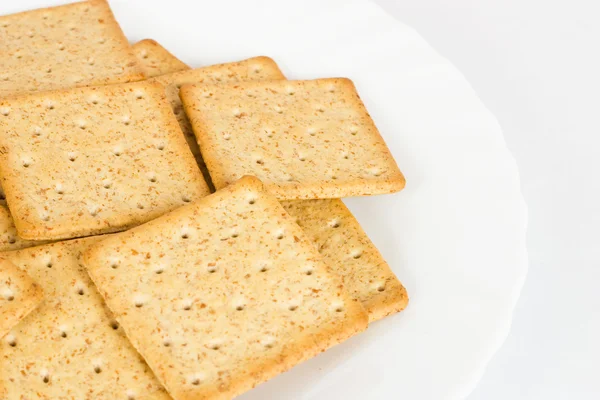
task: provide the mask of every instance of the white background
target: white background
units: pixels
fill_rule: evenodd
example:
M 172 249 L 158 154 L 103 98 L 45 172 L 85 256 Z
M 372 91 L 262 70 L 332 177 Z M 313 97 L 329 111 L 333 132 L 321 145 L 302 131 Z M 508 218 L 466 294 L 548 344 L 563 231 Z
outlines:
M 530 272 L 515 312 L 513 329 L 506 343 L 492 361 L 479 386 L 468 400 L 571 399 L 600 399 L 600 295 L 600 179 L 596 176 L 600 169 L 600 124 L 597 116 L 600 112 L 600 4 L 593 0 L 374 0 L 398 20 L 413 27 L 440 53 L 449 59 L 467 78 L 488 108 L 495 114 L 503 128 L 506 140 L 520 167 L 523 191 L 529 206 L 528 244 L 530 257 Z M 144 20 L 144 15 L 136 15 L 131 21 Z M 152 31 L 158 35 L 161 30 L 152 26 Z M 168 47 L 177 50 L 174 41 Z M 136 25 L 130 22 L 127 26 L 133 29 Z
M 600 73 L 600 5 L 598 1 L 488 0 L 375 0 L 398 20 L 413 27 L 439 52 L 448 59 L 465 75 L 484 103 L 497 117 L 503 129 L 507 143 L 517 160 L 520 169 L 522 190 L 529 207 L 528 247 L 530 258 L 529 274 L 516 309 L 511 334 L 502 348 L 493 359 L 479 385 L 468 400 L 523 399 L 600 399 Z

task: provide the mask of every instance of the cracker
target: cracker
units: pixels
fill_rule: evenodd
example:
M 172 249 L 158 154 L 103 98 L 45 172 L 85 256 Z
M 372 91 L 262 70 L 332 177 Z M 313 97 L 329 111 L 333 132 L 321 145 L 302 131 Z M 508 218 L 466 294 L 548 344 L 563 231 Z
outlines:
M 210 83 L 214 84 L 247 81 L 278 80 L 286 79 L 273 59 L 264 56 L 260 56 L 240 61 L 209 66 L 156 77 L 153 81 L 158 82 L 166 87 L 166 93 L 190 148 L 195 156 L 206 181 L 210 184 L 210 176 L 203 159 L 192 128 L 183 108 L 179 94 L 179 89 L 183 84 L 204 83 Z
M 315 241 L 321 254 L 332 270 L 343 278 L 347 290 L 364 305 L 369 314 L 370 323 L 393 313 L 403 310 L 409 301 L 406 291 L 354 217 L 340 199 L 325 200 L 287 201 L 282 203 L 287 212 L 295 218 L 306 234 Z M 188 120 L 182 111 L 177 86 L 197 82 L 204 77 L 199 74 L 207 74 L 214 66 L 163 77 L 160 81 L 168 87 L 167 95 L 177 115 L 182 129 L 196 142 Z M 260 72 L 268 72 L 268 76 L 261 76 L 259 80 L 275 79 L 285 79 L 272 59 L 262 58 L 266 61 Z M 169 58 L 164 61 L 163 67 L 168 68 Z
M 181 87 L 181 95 L 185 110 L 190 119 L 214 185 L 218 190 L 246 174 L 256 176 L 264 182 L 272 193 L 282 200 L 325 198 L 333 198 L 390 193 L 404 188 L 404 178 L 358 95 L 352 81 L 342 78 L 306 81 L 285 81 L 253 82 L 212 86 L 194 85 Z
M 355 218 L 340 199 L 324 199 L 319 200 L 285 201 L 281 203 L 284 208 L 296 221 L 304 231 L 314 242 L 320 253 L 331 270 L 343 279 L 345 287 L 354 298 L 360 301 L 369 314 L 369 321 L 373 322 L 393 313 L 403 310 L 408 303 L 408 296 L 405 289 L 395 275 Z
M 163 87 L 157 83 L 138 82 L 127 84 L 30 94 L 0 100 L 0 106 L 5 112 L 0 119 L 0 177 L 19 236 L 31 240 L 54 240 L 122 230 L 154 218 L 185 203 L 204 196 L 209 192 L 166 99 Z
M 9 261 L 0 256 L 0 338 L 4 337 L 15 325 L 41 303 L 43 298 L 43 291 L 26 273 Z
M 188 69 L 190 67 L 176 57 L 154 40 L 150 39 L 144 39 L 132 45 L 133 50 L 141 67 L 148 78 Z
M 2 256 L 25 271 L 44 288 L 45 299 L 41 306 L 23 320 L 0 343 L 0 399 L 165 399 L 169 398 L 146 364 L 131 345 L 111 314 L 80 262 L 80 254 L 92 244 L 98 241 L 98 237 L 56 243 L 2 254 Z
M 84 264 L 134 345 L 144 357 L 174 399 L 229 399 L 317 354 L 366 328 L 368 317 L 361 305 L 347 294 L 337 276 L 330 273 L 310 240 L 256 178 L 246 178 L 195 203 L 181 208 L 144 225 L 108 239 L 91 248 L 84 256 Z
M 42 244 L 46 243 L 42 241 L 33 241 L 20 238 L 17 233 L 13 219 L 7 206 L 4 201 L 0 201 L 0 251 L 15 250 Z
M 144 77 L 128 42 L 115 19 L 107 2 L 103 0 L 91 0 L 57 7 L 28 11 L 0 17 L 0 98 L 9 93 L 45 90 L 52 90 L 76 86 L 102 85 L 140 80 Z
M 7 205 L 3 189 L 0 186 L 0 252 L 25 248 L 43 244 L 45 244 L 45 241 L 37 241 L 25 240 L 18 236 L 14 222 Z

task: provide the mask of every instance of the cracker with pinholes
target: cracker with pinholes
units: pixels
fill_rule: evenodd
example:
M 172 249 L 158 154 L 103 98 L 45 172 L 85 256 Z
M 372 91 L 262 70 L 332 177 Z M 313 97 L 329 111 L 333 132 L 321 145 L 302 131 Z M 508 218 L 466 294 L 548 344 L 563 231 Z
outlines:
M 179 89 L 183 84 L 206 83 L 214 84 L 247 81 L 280 80 L 285 79 L 277 64 L 270 57 L 260 56 L 240 61 L 215 65 L 159 76 L 152 80 L 162 84 L 166 87 L 166 93 L 190 148 L 195 156 L 207 182 L 211 182 L 192 128 L 183 108 L 179 94 Z
M 393 313 L 403 310 L 408 303 L 408 296 L 405 289 L 388 265 L 355 218 L 340 199 L 322 199 L 318 200 L 286 201 L 282 202 L 284 209 L 293 217 L 303 230 L 314 242 L 320 253 L 331 270 L 343 279 L 345 287 L 354 298 L 360 301 L 369 314 L 369 321 L 373 322 Z
M 44 302 L 17 325 L 0 343 L 0 399 L 96 399 L 100 400 L 129 399 L 170 399 L 146 364 L 130 343 L 118 325 L 80 262 L 81 253 L 102 238 L 93 237 L 84 239 L 62 242 L 10 252 L 2 253 L 2 257 L 16 265 L 26 272 L 43 288 L 45 296 Z
M 295 218 L 306 234 L 314 240 L 330 268 L 344 279 L 346 287 L 354 297 L 360 301 L 368 312 L 370 321 L 374 321 L 405 308 L 408 302 L 406 291 L 354 217 L 340 199 L 322 200 L 283 201 L 284 208 Z M 161 81 L 170 88 L 167 93 L 177 115 L 182 129 L 193 137 L 193 133 L 185 114 L 180 109 L 181 105 L 176 85 L 191 83 L 200 78 L 199 73 L 207 74 L 215 67 L 208 67 L 192 71 L 164 76 Z M 256 73 L 266 72 L 273 79 L 283 79 L 283 75 L 278 70 L 270 59 L 266 59 L 267 64 L 257 70 L 256 65 L 250 71 Z M 168 69 L 170 60 L 166 59 L 162 66 Z M 258 78 L 251 74 L 250 78 Z M 274 67 L 264 69 L 270 65 Z M 169 79 L 176 81 L 169 83 Z M 234 72 L 234 76 L 240 75 Z M 259 77 L 263 79 L 269 76 Z
M 256 178 L 245 178 L 195 203 L 185 206 L 146 224 L 110 238 L 90 248 L 84 255 L 84 265 L 128 336 L 174 399 L 229 399 L 317 354 L 366 328 L 368 317 L 360 303 L 348 295 L 337 275 L 331 274 L 316 249 L 300 228 Z
M 19 237 L 31 240 L 54 240 L 122 230 L 154 218 L 183 204 L 208 194 L 209 190 L 188 147 L 164 94 L 164 88 L 157 83 L 138 82 L 126 84 L 30 94 L 0 100 L 0 132 L 0 177 Z
M 404 178 L 385 143 L 359 97 L 352 82 L 343 78 L 303 81 L 287 81 L 249 82 L 225 85 L 191 85 L 182 87 L 181 95 L 186 113 L 190 120 L 215 187 L 219 189 L 247 174 L 259 177 L 278 198 L 283 200 L 329 198 L 382 194 L 398 191 L 404 187 Z
M 144 39 L 132 45 L 133 50 L 141 67 L 148 78 L 188 69 L 190 67 L 176 57 L 154 40 L 150 39 Z
M 352 214 L 339 199 L 318 200 L 287 201 L 282 203 L 287 212 L 295 218 L 306 234 L 314 240 L 321 254 L 332 270 L 343 278 L 347 290 L 364 305 L 369 314 L 370 323 L 395 312 L 403 310 L 408 302 L 407 293 L 377 249 L 370 240 Z M 165 76 L 158 80 L 168 86 L 167 93 L 182 128 L 195 141 L 189 122 L 182 111 L 177 86 L 202 80 L 218 66 L 214 66 Z M 272 60 L 261 57 L 247 61 L 264 60 L 263 65 L 254 64 L 250 69 L 249 80 L 285 79 Z M 170 64 L 177 65 L 177 59 L 172 56 L 165 55 L 158 65 L 163 71 L 171 72 Z M 239 67 L 242 62 L 224 65 Z M 233 77 L 239 76 L 239 72 L 233 69 Z M 213 80 L 221 75 L 212 76 Z M 254 76 L 261 73 L 266 75 Z
M 43 291 L 26 273 L 0 255 L 0 338 L 4 337 L 15 325 L 41 303 L 43 298 Z
M 56 7 L 29 11 L 0 17 L 0 98 L 11 93 L 44 90 L 51 90 L 77 86 L 101 85 L 134 81 L 143 79 L 144 75 L 138 64 L 130 46 L 113 15 L 107 2 L 103 0 L 90 0 Z

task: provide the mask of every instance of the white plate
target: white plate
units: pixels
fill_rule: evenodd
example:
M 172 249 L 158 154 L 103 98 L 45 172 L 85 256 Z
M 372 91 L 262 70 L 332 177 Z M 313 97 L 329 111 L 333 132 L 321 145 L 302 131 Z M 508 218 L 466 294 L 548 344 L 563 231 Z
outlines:
M 300 0 L 293 2 L 271 0 L 251 1 L 113 0 L 111 4 L 128 37 L 133 41 L 148 37 L 156 39 L 193 67 L 265 54 L 275 58 L 289 78 L 344 76 L 352 78 L 408 181 L 406 189 L 399 194 L 347 200 L 349 205 L 408 290 L 411 300 L 408 310 L 372 325 L 368 331 L 242 396 L 244 400 L 275 399 L 382 399 L 433 400 L 462 398 L 469 393 L 509 330 L 512 310 L 527 271 L 525 243 L 526 208 L 521 196 L 516 165 L 506 147 L 497 122 L 476 96 L 462 75 L 414 32 L 369 2 Z M 58 0 L 22 0 L 0 4 L 0 14 L 65 2 Z

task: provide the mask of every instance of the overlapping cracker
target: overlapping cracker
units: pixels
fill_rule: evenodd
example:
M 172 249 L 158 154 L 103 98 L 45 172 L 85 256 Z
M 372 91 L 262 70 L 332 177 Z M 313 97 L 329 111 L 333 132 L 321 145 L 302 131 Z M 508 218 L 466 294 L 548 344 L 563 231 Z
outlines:
M 0 169 L 2 184 L 19 236 L 31 240 L 54 240 L 122 230 L 156 217 L 185 203 L 202 197 L 209 192 L 166 99 L 163 86 L 157 83 L 137 82 L 128 84 L 38 93 L 7 98 L 0 100 Z
M 177 58 L 153 39 L 145 39 L 133 44 L 132 47 L 137 59 L 147 78 L 189 69 L 189 66 Z
M 140 80 L 144 77 L 128 42 L 115 19 L 107 2 L 103 0 L 91 0 L 62 6 L 23 12 L 0 17 L 0 97 L 17 92 L 60 89 L 69 87 L 111 84 Z
M 331 270 L 343 279 L 345 287 L 354 298 L 360 301 L 369 314 L 370 323 L 378 320 L 390 314 L 403 310 L 408 303 L 408 296 L 405 289 L 395 275 L 355 218 L 340 199 L 324 199 L 320 200 L 286 201 L 282 202 L 284 208 L 296 221 L 304 231 L 314 242 L 320 253 Z
M 43 291 L 26 273 L 0 255 L 0 338 L 4 337 L 15 325 L 41 303 L 43 298 Z
M 366 328 L 368 317 L 360 303 L 349 296 L 336 275 L 331 274 L 311 241 L 256 178 L 245 178 L 193 204 L 183 207 L 144 225 L 110 238 L 92 247 L 84 256 L 84 264 L 129 337 L 174 399 L 229 399 L 313 356 Z
M 405 289 L 354 217 L 341 200 L 337 199 L 318 200 L 283 201 L 282 205 L 287 212 L 294 217 L 307 235 L 312 238 L 330 268 L 343 279 L 346 288 L 354 298 L 359 299 L 369 314 L 370 323 L 396 312 L 403 310 L 408 302 L 408 296 Z M 168 94 L 175 111 L 181 106 L 177 92 L 171 83 Z M 194 135 L 184 112 L 177 113 L 182 129 Z M 176 84 L 192 83 L 200 77 L 191 75 L 189 80 L 183 79 L 186 74 L 173 74 L 178 78 Z M 169 72 L 170 60 L 166 57 L 162 66 Z M 273 79 L 284 79 L 282 74 L 274 70 Z M 207 71 L 209 68 L 196 70 Z
M 29 247 L 36 245 L 43 244 L 43 242 L 26 240 L 19 237 L 16 230 L 13 219 L 7 206 L 5 201 L 0 201 L 0 251 L 14 250 Z
M 131 345 L 112 316 L 80 262 L 80 255 L 88 246 L 98 241 L 99 237 L 93 237 L 30 248 L 1 254 L 3 258 L 13 263 L 29 274 L 44 289 L 45 299 L 41 306 L 20 322 L 11 332 L 0 341 L 0 399 L 92 399 L 99 400 L 170 399 L 146 364 Z
M 166 94 L 192 152 L 195 156 L 206 181 L 210 184 L 210 176 L 204 162 L 192 128 L 183 108 L 179 94 L 179 89 L 183 84 L 202 83 L 210 83 L 214 84 L 247 81 L 280 80 L 285 78 L 276 63 L 271 58 L 260 56 L 241 61 L 215 65 L 163 75 L 151 80 L 166 86 Z M 162 67 L 167 68 L 166 64 Z
M 215 187 L 219 189 L 247 174 L 259 177 L 277 197 L 282 200 L 332 198 L 390 193 L 404 188 L 404 178 L 358 95 L 351 81 L 343 78 L 306 81 L 276 81 L 248 82 L 224 85 L 184 85 L 180 91 L 186 113 L 190 120 Z

